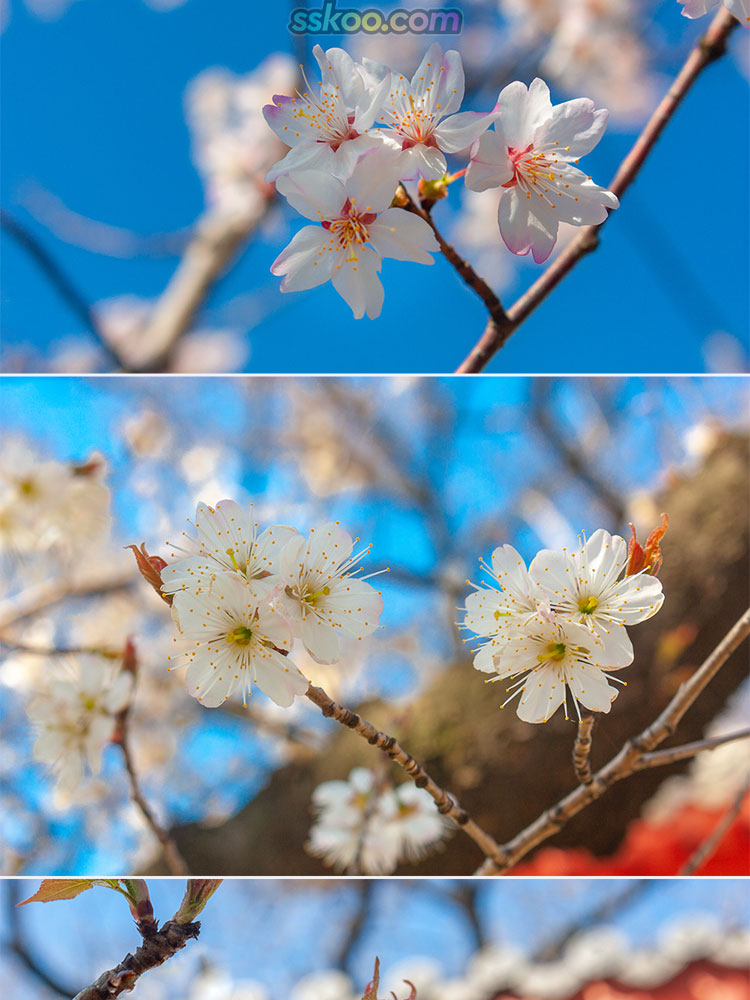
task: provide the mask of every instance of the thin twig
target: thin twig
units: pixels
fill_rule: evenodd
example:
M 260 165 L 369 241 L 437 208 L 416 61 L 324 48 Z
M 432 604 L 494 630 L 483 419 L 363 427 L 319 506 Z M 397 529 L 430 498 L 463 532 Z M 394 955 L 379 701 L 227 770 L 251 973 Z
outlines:
M 636 177 L 660 135 L 694 82 L 705 68 L 724 54 L 728 37 L 740 22 L 722 7 L 714 18 L 706 33 L 694 47 L 669 90 L 656 109 L 617 171 L 608 188 L 620 198 Z M 599 243 L 599 232 L 607 220 L 599 225 L 584 227 L 576 238 L 567 246 L 534 284 L 507 311 L 506 322 L 497 323 L 492 315 L 479 341 L 458 368 L 456 373 L 473 373 L 480 372 L 516 329 L 546 298 L 562 279 L 585 256 L 596 249 Z
M 138 979 L 146 972 L 161 965 L 171 958 L 191 940 L 199 937 L 200 925 L 198 921 L 182 924 L 171 920 L 164 923 L 159 930 L 145 939 L 134 954 L 128 954 L 118 966 L 103 973 L 95 982 L 78 993 L 72 1000 L 110 1000 L 132 990 Z
M 37 238 L 5 209 L 0 209 L 0 225 L 30 257 L 70 309 L 75 314 L 97 341 L 107 360 L 116 371 L 123 365 L 120 357 L 108 342 L 99 326 L 93 310 L 73 282 L 49 252 Z
M 112 650 L 99 647 L 76 646 L 64 647 L 43 647 L 26 644 L 7 637 L 7 636 L 0 634 L 0 645 L 10 649 L 15 652 L 46 657 L 81 655 L 93 655 L 109 659 L 118 659 L 122 656 L 120 651 Z
M 582 716 L 576 735 L 573 753 L 573 763 L 576 776 L 580 784 L 587 786 L 593 781 L 589 756 L 592 744 L 592 733 L 594 722 L 594 716 L 592 712 L 585 711 Z
M 738 792 L 733 802 L 710 835 L 691 855 L 678 874 L 682 876 L 690 876 L 699 871 L 715 852 L 739 814 L 748 791 L 748 786 L 743 786 Z
M 487 858 L 497 859 L 500 864 L 502 860 L 497 842 L 479 826 L 460 805 L 457 799 L 441 788 L 429 775 L 420 763 L 402 748 L 396 739 L 380 731 L 353 711 L 345 708 L 330 698 L 323 689 L 310 684 L 305 696 L 321 709 L 322 713 L 356 732 L 370 744 L 382 750 L 396 763 L 402 767 L 417 787 L 424 788 L 434 799 L 440 813 L 449 817 L 478 845 Z
M 70 998 L 72 990 L 61 983 L 44 969 L 30 950 L 25 938 L 21 923 L 21 912 L 17 905 L 21 899 L 20 887 L 21 883 L 12 879 L 7 879 L 6 886 L 7 917 L 9 928 L 7 947 L 15 955 L 25 968 L 50 990 L 62 997 Z
M 356 882 L 357 899 L 355 911 L 347 923 L 343 939 L 337 949 L 337 953 L 332 962 L 333 967 L 344 972 L 348 970 L 350 958 L 354 949 L 361 937 L 372 910 L 372 898 L 376 885 L 375 880 L 366 879 Z
M 689 680 L 684 683 L 655 722 L 638 736 L 628 741 L 614 758 L 593 775 L 591 784 L 577 788 L 540 816 L 510 841 L 500 847 L 497 853 L 503 860 L 499 865 L 495 858 L 488 858 L 480 868 L 477 874 L 495 874 L 509 870 L 534 848 L 560 830 L 576 815 L 601 796 L 615 783 L 637 772 L 644 757 L 673 732 L 682 717 L 733 652 L 750 633 L 750 609 L 748 609 Z
M 407 202 L 406 209 L 424 220 L 431 228 L 437 240 L 443 254 L 466 284 L 476 293 L 486 306 L 492 321 L 499 329 L 504 329 L 509 323 L 508 317 L 499 298 L 481 276 L 477 273 L 469 262 L 460 256 L 453 246 L 445 241 L 438 229 L 429 210 L 416 204 L 407 193 Z
M 139 808 L 146 822 L 161 844 L 167 866 L 173 875 L 188 875 L 189 870 L 170 833 L 158 821 L 141 790 L 130 748 L 129 737 L 129 717 L 133 699 L 132 695 L 130 701 L 116 716 L 116 741 L 121 748 L 125 767 L 129 780 L 132 800 Z M 132 674 L 134 686 L 137 675 L 137 660 L 134 647 L 131 641 L 127 642 L 123 659 L 123 668 Z
M 732 742 L 750 737 L 750 728 L 739 731 L 711 738 L 700 740 L 674 748 L 667 749 L 643 755 L 639 763 L 639 770 L 643 770 L 653 766 L 660 766 L 678 762 L 695 756 L 704 751 L 709 751 Z

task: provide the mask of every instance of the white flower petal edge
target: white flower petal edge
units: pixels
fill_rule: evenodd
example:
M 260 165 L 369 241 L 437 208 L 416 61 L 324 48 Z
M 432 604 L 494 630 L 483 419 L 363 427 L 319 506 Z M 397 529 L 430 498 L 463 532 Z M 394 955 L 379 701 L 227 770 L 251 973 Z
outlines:
M 579 703 L 591 711 L 608 713 L 618 691 L 608 683 L 610 679 L 604 668 L 609 668 L 607 651 L 595 635 L 585 627 L 552 614 L 538 616 L 528 623 L 525 629 L 498 648 L 494 658 L 496 676 L 491 682 L 524 675 L 506 690 L 511 693 L 504 706 L 521 694 L 517 714 L 522 720 L 531 723 L 545 723 L 561 705 L 565 705 L 565 716 L 569 719 L 566 694 L 570 690 L 576 712 L 580 719 Z
M 378 277 L 383 257 L 429 264 L 434 262 L 429 253 L 440 249 L 428 223 L 406 211 L 389 207 L 399 181 L 398 159 L 386 146 L 368 152 L 355 162 L 348 176 L 341 180 L 321 171 L 302 171 L 278 179 L 277 188 L 300 213 L 319 223 L 319 227 L 304 227 L 271 265 L 272 274 L 284 276 L 280 287 L 283 292 L 307 289 L 331 280 L 336 290 L 349 305 L 357 319 L 366 315 L 373 320 L 380 314 L 385 293 Z
M 682 15 L 691 19 L 703 16 L 720 5 L 720 0 L 678 0 L 683 6 Z M 750 0 L 723 0 L 723 6 L 742 24 L 746 27 L 750 27 Z
M 165 568 L 161 573 L 163 594 L 173 594 L 181 590 L 210 588 L 217 573 L 235 570 L 248 579 L 272 578 L 275 573 L 278 553 L 296 532 L 293 528 L 275 524 L 258 534 L 258 522 L 253 520 L 253 504 L 245 509 L 234 501 L 222 500 L 213 508 L 201 502 L 197 505 L 195 522 L 196 538 L 183 532 L 184 546 L 172 546 L 175 550 L 188 553 Z
M 576 225 L 599 224 L 607 218 L 608 211 L 620 205 L 613 193 L 597 185 L 574 165 L 599 142 L 606 126 L 608 111 L 596 110 L 592 101 L 581 97 L 553 107 L 546 83 L 537 77 L 528 88 L 520 81 L 509 84 L 499 95 L 493 132 L 486 132 L 474 146 L 465 179 L 468 188 L 478 191 L 500 186 L 504 188 L 498 207 L 498 222 L 502 238 L 510 250 L 517 255 L 532 254 L 538 264 L 549 257 L 555 245 L 560 221 Z
M 307 90 L 292 97 L 276 95 L 273 104 L 265 106 L 262 112 L 268 124 L 280 139 L 291 147 L 285 157 L 271 168 L 266 177 L 268 183 L 291 171 L 303 168 L 335 172 L 351 155 L 354 146 L 359 154 L 382 142 L 377 133 L 367 134 L 380 112 L 389 84 L 388 74 L 377 80 L 341 48 L 330 48 L 325 52 L 316 44 L 313 53 L 319 65 L 321 77 L 317 94 L 308 83 Z
M 295 696 L 306 693 L 308 682 L 294 664 L 279 650 L 290 651 L 293 639 L 290 627 L 284 618 L 265 604 L 266 592 L 233 571 L 217 575 L 211 593 L 180 591 L 174 597 L 172 608 L 173 616 L 183 637 L 191 642 L 179 662 L 187 662 L 186 685 L 189 694 L 208 707 L 218 707 L 239 687 L 245 704 L 253 682 L 278 705 L 289 708 Z
M 279 575 L 284 590 L 274 599 L 274 606 L 288 621 L 296 636 L 301 638 L 309 654 L 319 663 L 333 663 L 339 658 L 339 634 L 344 634 L 360 640 L 377 628 L 383 605 L 381 594 L 363 579 L 350 575 L 354 568 L 369 551 L 369 546 L 352 557 L 353 539 L 338 523 L 330 522 L 315 526 L 307 539 L 300 536 L 289 542 L 280 556 Z
M 487 129 L 494 119 L 494 111 L 487 114 L 467 112 L 456 115 L 464 96 L 464 74 L 460 54 L 454 50 L 443 51 L 439 43 L 432 43 L 410 82 L 403 74 L 391 74 L 389 91 L 384 101 L 384 119 L 389 127 L 383 134 L 401 148 L 400 170 L 402 179 L 412 179 L 420 175 L 427 180 L 442 178 L 448 169 L 444 153 L 454 153 L 469 146 Z

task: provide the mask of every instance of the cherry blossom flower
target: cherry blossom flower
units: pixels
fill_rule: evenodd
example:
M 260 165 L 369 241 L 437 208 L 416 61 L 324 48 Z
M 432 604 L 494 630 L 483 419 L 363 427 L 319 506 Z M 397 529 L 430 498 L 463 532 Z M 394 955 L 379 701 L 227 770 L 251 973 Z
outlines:
M 379 135 L 367 133 L 379 115 L 389 84 L 389 72 L 375 79 L 342 48 L 330 48 L 326 52 L 317 44 L 312 51 L 320 67 L 321 78 L 317 95 L 306 80 L 307 91 L 293 97 L 276 95 L 273 104 L 263 107 L 264 117 L 277 136 L 292 149 L 267 173 L 266 180 L 270 182 L 293 170 L 306 169 L 339 172 L 343 171 L 364 152 L 381 142 Z
M 633 657 L 620 650 L 607 648 L 590 629 L 553 613 L 542 612 L 528 621 L 495 650 L 492 663 L 476 668 L 496 673 L 491 682 L 524 675 L 507 689 L 511 693 L 503 707 L 520 694 L 521 698 L 517 709 L 518 718 L 530 723 L 546 722 L 562 704 L 568 719 L 567 694 L 569 689 L 579 718 L 578 702 L 591 711 L 608 713 L 618 691 L 608 683 L 611 679 L 605 670 L 615 670 L 630 664 Z
M 279 577 L 283 592 L 273 598 L 274 606 L 288 619 L 294 632 L 302 641 L 309 654 L 319 663 L 332 663 L 340 658 L 339 636 L 343 634 L 360 640 L 377 628 L 383 605 L 381 594 L 363 579 L 351 575 L 354 568 L 369 551 L 370 546 L 352 556 L 354 540 L 337 522 L 323 524 L 311 529 L 309 537 L 297 536 L 287 543 L 279 558 Z
M 249 582 L 237 572 L 227 572 L 217 576 L 210 592 L 178 591 L 175 596 L 172 607 L 173 616 L 182 635 L 191 644 L 180 660 L 188 663 L 186 686 L 189 694 L 208 707 L 218 707 L 239 687 L 242 691 L 245 705 L 253 682 L 273 701 L 282 707 L 291 706 L 295 696 L 306 692 L 308 682 L 282 651 L 290 651 L 292 644 L 292 633 L 287 621 L 265 602 L 267 591 L 255 581 Z
M 501 235 L 508 248 L 515 254 L 526 255 L 531 251 L 537 264 L 544 262 L 553 250 L 561 221 L 576 225 L 599 224 L 607 218 L 608 209 L 618 208 L 619 202 L 613 193 L 597 185 L 573 164 L 596 146 L 604 131 L 608 114 L 606 110 L 595 110 L 592 100 L 581 98 L 552 107 L 548 86 L 537 77 L 528 88 L 520 80 L 510 84 L 499 94 L 496 111 L 500 113 L 493 130 L 485 132 L 474 146 L 465 181 L 470 190 L 480 191 L 499 186 L 504 189 L 498 208 L 498 221 Z
M 683 6 L 682 15 L 691 19 L 701 17 L 722 4 L 741 24 L 750 27 L 750 0 L 678 0 Z
M 298 212 L 319 224 L 301 229 L 271 266 L 272 273 L 283 276 L 281 292 L 309 289 L 330 280 L 358 319 L 366 313 L 372 320 L 380 314 L 385 292 L 377 276 L 384 257 L 434 264 L 429 252 L 439 249 L 432 230 L 424 220 L 402 209 L 390 207 L 398 182 L 398 163 L 387 149 L 376 149 L 364 154 L 353 166 L 348 176 L 341 180 L 321 170 L 302 170 L 278 178 L 277 188 Z
M 185 540 L 185 556 L 165 568 L 161 574 L 163 594 L 173 594 L 181 590 L 197 591 L 211 587 L 218 574 L 228 571 L 236 571 L 249 580 L 271 579 L 276 572 L 278 555 L 285 544 L 297 533 L 295 529 L 275 524 L 258 534 L 258 522 L 253 520 L 252 503 L 248 511 L 232 500 L 222 500 L 213 508 L 201 502 L 197 506 L 195 524 L 197 539 L 182 533 Z
M 360 767 L 352 770 L 346 781 L 336 780 L 322 783 L 313 792 L 313 806 L 316 816 L 306 848 L 312 854 L 322 858 L 325 864 L 339 871 L 354 869 L 365 874 L 389 874 L 403 860 L 415 861 L 441 841 L 449 831 L 449 822 L 438 812 L 430 795 L 409 782 L 393 788 L 389 781 L 381 779 L 370 769 Z
M 513 547 L 507 544 L 493 550 L 490 567 L 480 559 L 483 570 L 494 580 L 494 584 L 477 587 L 476 591 L 467 597 L 463 626 L 475 634 L 488 640 L 479 646 L 475 655 L 475 666 L 481 670 L 493 670 L 493 657 L 500 645 L 507 641 L 506 634 L 520 626 L 543 607 L 549 610 L 549 602 L 546 592 L 537 582 L 530 578 L 524 561 Z
M 389 92 L 384 105 L 384 119 L 389 127 L 383 135 L 401 151 L 400 172 L 402 179 L 412 179 L 420 175 L 428 180 L 442 178 L 448 169 L 444 153 L 456 153 L 468 147 L 487 129 L 494 119 L 494 113 L 458 112 L 464 97 L 464 73 L 460 54 L 454 50 L 444 52 L 438 43 L 434 43 L 428 50 L 410 82 L 403 74 L 391 74 Z
M 599 528 L 573 552 L 546 550 L 540 551 L 529 566 L 529 575 L 547 590 L 554 609 L 561 615 L 588 628 L 605 647 L 608 655 L 633 658 L 633 648 L 625 627 L 642 622 L 656 614 L 663 602 L 662 584 L 656 577 L 643 572 L 623 577 L 628 564 L 628 546 L 623 538 Z
M 51 766 L 57 778 L 58 789 L 69 794 L 81 783 L 87 772 L 95 775 L 99 773 L 103 748 L 112 740 L 115 726 L 114 715 L 124 709 L 130 700 L 132 689 L 132 675 L 121 670 L 113 671 L 111 665 L 94 656 L 82 655 L 71 663 L 70 678 L 52 681 L 47 692 L 34 699 L 28 707 L 28 714 L 38 734 L 33 750 L 34 758 Z

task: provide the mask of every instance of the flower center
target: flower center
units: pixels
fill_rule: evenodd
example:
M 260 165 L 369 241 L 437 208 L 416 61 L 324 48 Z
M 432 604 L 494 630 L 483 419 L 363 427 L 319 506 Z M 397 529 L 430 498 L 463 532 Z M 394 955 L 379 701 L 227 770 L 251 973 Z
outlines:
M 352 200 L 348 198 L 342 209 L 341 217 L 333 220 L 326 220 L 321 223 L 324 228 L 331 232 L 333 239 L 338 242 L 340 249 L 351 251 L 346 261 L 357 261 L 357 249 L 368 243 L 370 236 L 367 226 L 374 222 L 377 217 L 377 213 L 369 212 L 360 213 L 356 211 Z
M 538 654 L 537 659 L 539 663 L 552 662 L 561 662 L 565 657 L 567 648 L 565 643 L 557 642 L 549 642 L 546 651 Z
M 331 595 L 330 587 L 324 586 L 322 589 L 313 593 L 306 594 L 303 598 L 304 601 L 309 604 L 314 605 L 320 597 Z
M 593 614 L 599 604 L 598 599 L 592 595 L 585 598 L 581 598 L 578 603 L 578 608 L 581 613 L 587 615 Z
M 243 646 L 249 645 L 252 640 L 253 636 L 252 630 L 244 626 L 238 626 L 233 631 L 228 634 L 226 638 L 228 642 Z

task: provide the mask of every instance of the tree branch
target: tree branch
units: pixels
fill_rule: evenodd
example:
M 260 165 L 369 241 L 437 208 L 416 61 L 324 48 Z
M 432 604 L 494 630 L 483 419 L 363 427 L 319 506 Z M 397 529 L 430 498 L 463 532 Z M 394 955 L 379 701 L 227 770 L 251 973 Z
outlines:
M 119 370 L 122 364 L 121 358 L 108 342 L 99 326 L 93 310 L 68 276 L 49 252 L 37 238 L 5 209 L 0 209 L 0 225 L 30 257 L 70 309 L 74 313 L 96 340 L 114 370 Z
M 630 151 L 622 162 L 609 187 L 620 198 L 636 177 L 659 137 L 692 85 L 703 70 L 725 53 L 728 36 L 740 23 L 723 6 L 714 18 L 706 33 L 694 47 L 668 92 L 657 107 Z M 506 322 L 497 322 L 490 312 L 490 319 L 479 341 L 458 368 L 456 373 L 476 373 L 482 371 L 493 356 L 507 341 L 516 328 L 540 305 L 557 285 L 583 257 L 596 249 L 599 243 L 599 232 L 609 219 L 599 225 L 583 227 L 577 237 L 567 246 L 534 284 L 507 310 Z
M 750 633 L 750 609 L 748 609 L 689 680 L 684 683 L 654 723 L 636 737 L 628 741 L 614 758 L 594 774 L 590 785 L 580 786 L 549 809 L 495 853 L 504 859 L 498 864 L 496 858 L 487 858 L 477 874 L 494 874 L 507 871 L 534 848 L 564 827 L 566 823 L 592 802 L 599 798 L 615 783 L 637 772 L 644 757 L 673 732 L 682 717 L 733 652 Z
M 639 765 L 639 770 L 643 770 L 653 766 L 659 766 L 671 764 L 693 757 L 702 752 L 712 750 L 725 744 L 750 737 L 750 728 L 732 733 L 697 741 L 678 747 L 642 755 Z
M 145 938 L 142 944 L 134 954 L 128 954 L 116 967 L 105 972 L 92 984 L 79 992 L 72 1000 L 110 1000 L 132 990 L 137 981 L 145 972 L 162 964 L 171 958 L 191 940 L 199 937 L 200 925 L 198 921 L 182 924 L 171 920 L 164 923 L 159 930 Z
M 576 776 L 580 784 L 586 786 L 590 785 L 593 779 L 589 757 L 592 744 L 592 731 L 594 723 L 594 714 L 587 711 L 582 714 L 582 718 L 577 731 L 573 754 L 573 763 Z
M 322 713 L 356 732 L 370 744 L 382 750 L 407 773 L 417 787 L 424 788 L 436 802 L 439 812 L 449 817 L 476 843 L 487 857 L 502 862 L 497 842 L 479 826 L 460 805 L 457 799 L 441 788 L 429 775 L 420 763 L 403 749 L 395 738 L 385 734 L 354 712 L 333 701 L 322 688 L 310 684 L 305 696 L 321 709 Z
M 188 868 L 171 835 L 158 821 L 141 790 L 129 744 L 129 717 L 132 701 L 132 695 L 130 701 L 116 716 L 116 728 L 117 736 L 114 742 L 118 743 L 122 751 L 125 767 L 129 780 L 132 800 L 139 808 L 146 822 L 162 845 L 165 861 L 172 875 L 189 875 Z M 133 644 L 129 639 L 123 657 L 123 668 L 132 674 L 134 687 L 137 674 L 137 660 Z
M 407 203 L 406 210 L 418 216 L 430 226 L 439 244 L 442 253 L 457 272 L 461 278 L 479 297 L 485 305 L 490 315 L 492 323 L 499 329 L 503 329 L 509 324 L 509 319 L 499 298 L 486 282 L 477 273 L 469 262 L 460 256 L 453 246 L 445 241 L 438 229 L 429 210 L 416 204 L 407 193 Z
M 696 849 L 679 872 L 680 877 L 694 875 L 715 852 L 739 814 L 748 789 L 746 785 L 740 789 L 731 805 L 707 839 Z

